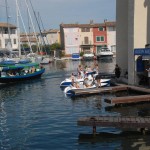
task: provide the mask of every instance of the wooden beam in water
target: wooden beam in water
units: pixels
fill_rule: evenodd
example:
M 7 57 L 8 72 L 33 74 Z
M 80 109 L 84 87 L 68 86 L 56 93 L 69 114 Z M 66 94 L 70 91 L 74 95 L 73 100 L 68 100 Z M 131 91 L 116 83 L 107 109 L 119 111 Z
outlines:
M 90 126 L 94 127 L 98 126 L 103 127 L 108 127 L 125 128 L 132 128 L 134 129 L 141 128 L 139 129 L 144 128 L 150 128 L 150 117 L 136 117 L 132 116 L 128 117 L 114 116 L 98 116 L 96 117 L 88 117 L 80 118 L 77 122 L 78 125 L 81 126 Z
M 134 103 L 145 102 L 150 101 L 150 94 L 146 95 L 131 96 L 117 97 L 110 99 L 103 100 L 107 103 L 109 103 L 113 105 L 113 106 L 119 104 L 125 104 Z

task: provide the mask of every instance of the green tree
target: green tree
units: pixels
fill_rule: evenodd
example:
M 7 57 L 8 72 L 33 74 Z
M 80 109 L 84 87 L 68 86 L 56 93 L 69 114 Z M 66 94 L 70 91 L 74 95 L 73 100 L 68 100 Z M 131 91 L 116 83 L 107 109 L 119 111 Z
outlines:
M 29 45 L 25 43 L 26 44 L 21 44 L 21 48 L 29 48 Z
M 61 45 L 59 43 L 55 43 L 50 46 L 50 50 L 58 50 L 59 49 L 60 50 L 61 49 Z

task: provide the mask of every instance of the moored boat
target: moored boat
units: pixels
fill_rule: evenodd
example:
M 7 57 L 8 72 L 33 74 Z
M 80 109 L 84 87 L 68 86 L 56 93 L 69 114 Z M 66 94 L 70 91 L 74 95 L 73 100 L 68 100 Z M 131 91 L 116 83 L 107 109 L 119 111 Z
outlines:
M 106 47 L 102 47 L 97 53 L 97 59 L 102 58 L 112 58 L 113 56 L 113 52 L 111 52 L 111 50 Z
M 98 87 L 94 84 L 90 86 L 85 86 L 84 83 L 78 83 L 78 87 L 70 85 L 71 86 L 69 86 L 64 89 L 64 93 L 68 96 L 73 97 L 75 96 L 75 94 L 73 90 L 85 90 L 89 89 L 87 90 L 91 89 L 96 88 Z M 109 84 L 105 82 L 103 83 L 101 83 L 101 87 L 105 87 L 109 86 Z
M 0 79 L 0 83 L 9 83 L 22 81 L 29 80 L 41 77 L 41 75 L 45 72 L 45 68 L 41 67 L 38 63 L 27 63 L 25 64 L 6 65 L 0 65 L 1 70 Z

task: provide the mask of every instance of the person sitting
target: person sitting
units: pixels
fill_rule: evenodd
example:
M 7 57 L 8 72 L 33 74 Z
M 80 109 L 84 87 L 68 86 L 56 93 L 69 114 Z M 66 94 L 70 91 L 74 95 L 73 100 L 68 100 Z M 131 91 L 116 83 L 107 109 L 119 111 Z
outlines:
M 73 79 L 72 81 L 72 86 L 76 88 L 80 88 L 79 84 L 76 82 L 75 83 Z
M 85 88 L 93 86 L 92 85 L 91 82 L 90 84 L 88 78 L 85 78 L 83 83 L 84 87 Z
M 31 69 L 31 73 L 34 73 L 35 72 L 35 68 L 34 65 Z
M 87 69 L 87 72 L 92 72 L 93 71 L 90 65 Z
M 75 80 L 75 76 L 73 72 L 70 77 L 70 80 Z
M 11 72 L 9 72 L 8 74 L 9 76 L 13 76 L 15 75 Z
M 82 79 L 81 72 L 78 72 L 78 77 L 76 78 L 81 79 Z

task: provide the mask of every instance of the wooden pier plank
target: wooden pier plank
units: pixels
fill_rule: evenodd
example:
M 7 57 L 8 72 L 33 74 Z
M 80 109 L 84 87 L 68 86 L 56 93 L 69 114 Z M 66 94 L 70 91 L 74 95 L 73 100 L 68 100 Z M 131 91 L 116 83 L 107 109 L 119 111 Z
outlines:
M 111 99 L 111 104 L 116 105 L 117 104 L 121 104 L 134 103 L 148 101 L 150 101 L 150 94 L 146 95 L 131 96 L 117 97 Z
M 124 85 L 118 85 L 120 86 L 108 87 L 97 88 L 87 89 L 74 89 L 72 90 L 75 95 L 76 96 L 89 95 L 94 94 L 109 93 L 120 91 L 124 91 L 128 89 L 128 86 Z
M 83 126 L 93 126 L 110 127 L 127 128 L 150 128 L 150 120 L 149 118 L 135 117 L 128 117 L 112 116 L 101 116 L 97 117 L 93 117 L 93 119 L 90 118 L 92 117 L 80 118 L 77 122 L 77 124 Z

